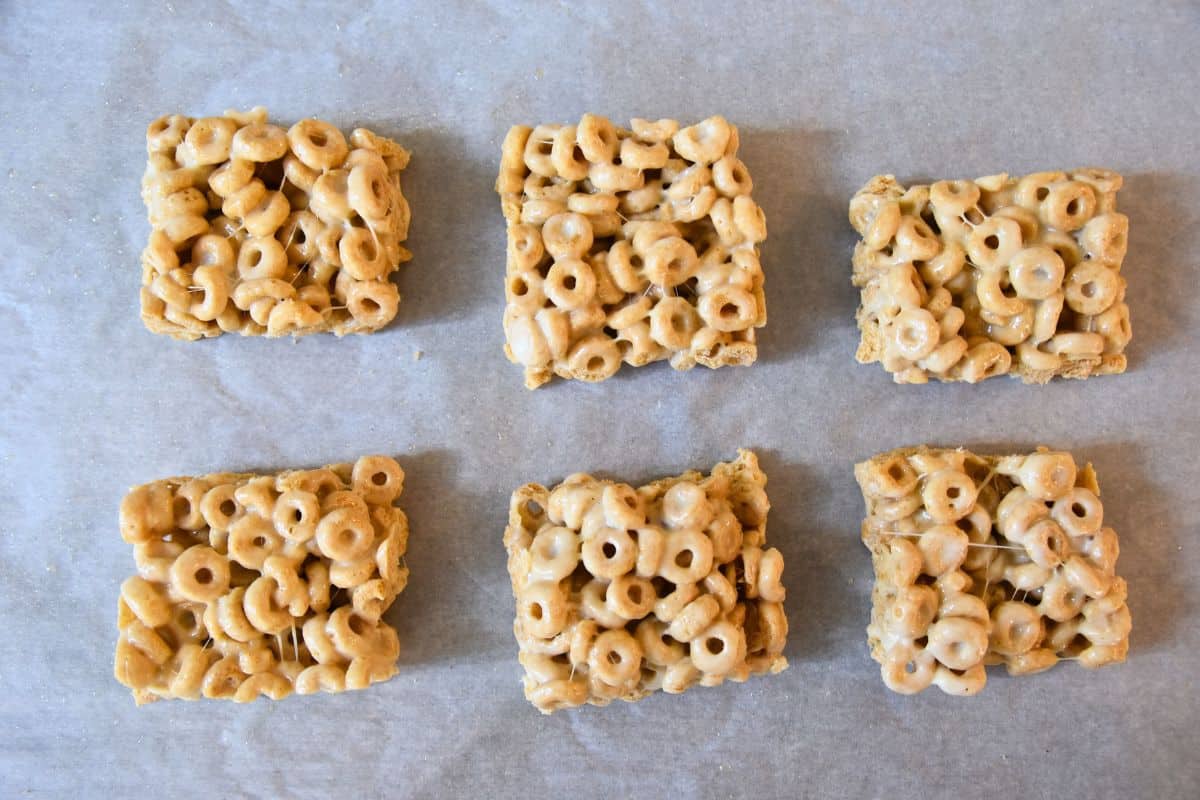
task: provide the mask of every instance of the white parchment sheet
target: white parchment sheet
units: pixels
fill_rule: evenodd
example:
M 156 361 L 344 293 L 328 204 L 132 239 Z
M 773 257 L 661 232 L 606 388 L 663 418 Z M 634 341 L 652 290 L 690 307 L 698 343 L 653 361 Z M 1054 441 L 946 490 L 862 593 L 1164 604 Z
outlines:
M 1200 514 L 1200 352 L 1199 10 L 1195 2 L 993 3 L 735 3 L 729 2 L 101 3 L 0 0 L 0 582 L 0 797 L 931 797 L 1200 798 L 1197 677 Z M 505 228 L 492 187 L 501 139 L 510 124 L 576 120 L 583 112 L 696 120 L 717 112 L 736 122 L 770 232 L 762 250 L 770 318 L 753 368 L 677 373 L 660 363 L 594 386 L 560 382 L 531 393 L 501 353 Z M 389 613 L 404 645 L 398 678 L 365 692 L 251 704 L 169 702 L 139 709 L 111 676 L 118 584 L 134 567 L 115 520 L 128 486 L 169 475 L 314 466 L 372 452 L 394 453 L 406 468 L 412 580 Z M 636 482 L 733 457 L 739 445 L 757 449 L 770 481 L 769 540 L 785 553 L 790 667 L 783 675 L 544 718 L 522 699 L 502 538 L 509 492 L 525 481 L 555 482 L 580 469 Z M 865 642 L 872 569 L 858 536 L 862 507 L 851 464 L 885 448 L 925 442 L 1011 452 L 1049 443 L 1096 463 L 1108 520 L 1119 531 L 1134 623 L 1129 663 L 1092 673 L 1070 664 L 1018 680 L 994 670 L 980 697 L 896 696 L 885 690 Z M 138 255 L 149 232 L 139 195 L 146 123 L 167 111 L 203 115 L 258 104 L 286 123 L 310 115 L 395 136 L 414 152 L 403 182 L 414 214 L 398 320 L 377 336 L 181 343 L 147 333 L 137 316 Z M 1127 375 L 1036 388 L 1001 379 L 974 386 L 895 386 L 879 366 L 857 366 L 847 200 L 873 174 L 892 171 L 905 181 L 1089 165 L 1111 166 L 1127 176 L 1119 207 L 1132 218 L 1127 273 L 1134 328 Z

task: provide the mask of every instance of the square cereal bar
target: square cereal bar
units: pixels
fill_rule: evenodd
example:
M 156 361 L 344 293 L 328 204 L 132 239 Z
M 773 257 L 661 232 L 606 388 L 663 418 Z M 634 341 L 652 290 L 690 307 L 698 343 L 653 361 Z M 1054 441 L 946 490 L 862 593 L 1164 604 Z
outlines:
M 715 686 L 727 679 L 742 682 L 752 674 L 780 672 L 788 666 L 783 654 L 788 626 L 784 611 L 783 558 L 777 549 L 766 549 L 767 483 L 753 453 L 742 449 L 734 462 L 717 464 L 708 476 L 692 471 L 637 488 L 577 473 L 552 489 L 531 483 L 513 492 L 504 540 L 517 611 L 514 630 L 524 671 L 525 695 L 543 714 L 588 703 L 602 707 L 615 699 L 636 701 L 659 689 L 677 694 L 696 684 Z
M 234 331 L 243 335 L 296 336 L 317 332 L 370 333 L 389 323 L 396 314 L 400 294 L 388 276 L 412 256 L 401 244 L 407 237 L 410 213 L 399 183 L 410 154 L 395 142 L 358 128 L 347 138 L 329 123 L 307 118 L 286 129 L 268 123 L 266 109 L 260 108 L 194 120 L 182 115 L 164 116 L 150 124 L 147 133 L 148 164 L 141 185 L 152 231 L 142 257 L 141 317 L 149 330 L 188 341 Z
M 880 362 L 897 383 L 923 383 L 930 380 L 974 382 L 1007 373 L 1027 383 L 1045 383 L 1055 376 L 1076 378 L 1124 372 L 1131 331 L 1121 267 L 1127 246 L 1128 217 L 1116 211 L 1116 194 L 1122 183 L 1121 175 L 1102 169 L 1082 169 L 1069 172 L 1042 172 L 1015 179 L 1003 173 L 970 181 L 944 181 L 905 188 L 890 175 L 876 176 L 850 200 L 850 221 L 862 237 L 853 254 L 853 284 L 863 289 L 857 317 L 862 336 L 856 357 L 860 363 Z
M 1105 527 L 1096 476 L 1090 463 L 1079 469 L 1070 454 L 1040 448 L 1030 455 L 980 456 L 961 450 L 920 447 L 884 453 L 854 467 L 868 509 L 861 535 L 872 555 L 876 579 L 868 634 L 872 657 L 880 664 L 884 683 L 894 691 L 911 695 L 933 684 L 948 694 L 972 695 L 984 688 L 986 665 L 1004 664 L 1013 676 L 1043 671 L 1063 660 L 1075 660 L 1087 668 L 1125 661 L 1131 624 L 1125 581 L 1114 573 L 1120 545 L 1114 529 Z
M 289 695 L 359 689 L 394 676 L 399 650 L 397 634 L 381 617 L 407 583 L 408 569 L 402 562 L 408 539 L 407 517 L 394 503 L 403 489 L 404 472 L 392 458 L 368 455 L 355 462 L 269 476 L 226 473 L 161 480 L 132 489 L 121 504 L 120 525 L 123 538 L 133 545 L 138 574 L 123 582 L 118 603 L 119 636 L 114 669 L 117 680 L 131 688 L 138 704 L 165 698 L 214 698 L 248 702 L 264 695 L 276 700 Z
M 625 363 L 635 367 L 666 359 L 677 370 L 752 364 L 757 357 L 755 330 L 767 321 L 758 245 L 766 238 L 765 218 L 751 197 L 752 179 L 738 156 L 738 129 L 718 115 L 682 129 L 675 120 L 632 120 L 629 129 L 618 128 L 605 118 L 586 113 L 577 125 L 513 126 L 504 140 L 497 187 L 507 225 L 506 306 L 503 321 L 508 359 L 524 366 L 526 387 L 533 389 L 557 376 L 593 382 L 607 379 Z

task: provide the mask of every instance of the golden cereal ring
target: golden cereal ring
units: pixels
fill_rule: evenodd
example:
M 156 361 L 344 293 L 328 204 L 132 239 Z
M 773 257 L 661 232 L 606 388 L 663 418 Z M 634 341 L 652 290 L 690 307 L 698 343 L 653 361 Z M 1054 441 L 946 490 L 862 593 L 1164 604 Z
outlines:
M 288 142 L 292 152 L 305 166 L 317 171 L 333 169 L 340 166 L 348 155 L 348 147 L 344 136 L 337 128 L 325 122 L 314 119 L 304 119 L 292 126 L 287 133 Z
M 629 572 L 634 568 L 637 557 L 637 546 L 627 532 L 619 529 L 605 528 L 584 540 L 581 550 L 581 558 L 589 573 L 600 578 L 615 579 Z
M 724 156 L 732 136 L 732 127 L 723 117 L 713 116 L 696 124 L 679 130 L 672 138 L 675 151 L 692 163 L 711 164 Z
M 399 292 L 395 285 L 386 280 L 352 281 L 346 293 L 346 306 L 357 323 L 369 329 L 377 329 L 385 325 L 395 317 L 399 302 Z
M 590 224 L 585 216 L 575 213 L 564 213 L 555 215 L 546 220 L 541 232 L 542 240 L 545 248 L 555 260 L 580 259 L 587 255 L 593 243 L 593 232 Z
M 625 630 L 619 629 L 602 632 L 596 639 L 589 654 L 588 664 L 591 675 L 612 686 L 622 686 L 635 683 L 639 677 L 643 654 L 641 646 L 635 638 Z
M 345 690 L 345 670 L 341 667 L 331 664 L 317 664 L 305 668 L 297 677 L 295 681 L 295 690 L 297 694 L 304 695 L 320 692 L 338 693 Z
M 186 152 L 184 159 L 186 166 L 201 166 L 221 163 L 229 159 L 232 142 L 237 126 L 233 121 L 219 117 L 209 117 L 196 120 L 188 130 L 184 140 L 184 148 Z
M 614 340 L 603 334 L 593 334 L 577 342 L 568 354 L 567 363 L 574 378 L 590 382 L 602 381 L 615 373 L 621 366 L 622 356 Z
M 648 579 L 627 574 L 616 578 L 608 585 L 605 596 L 606 605 L 612 613 L 626 620 L 641 619 L 650 613 L 658 599 L 653 586 Z
M 192 121 L 186 116 L 175 114 L 160 117 L 149 124 L 146 135 L 148 152 L 152 154 L 172 151 L 182 143 Z
M 277 126 L 265 123 L 254 123 L 241 128 L 234 134 L 231 144 L 231 158 L 254 162 L 266 162 L 284 158 L 288 151 L 288 142 L 287 133 Z
M 635 636 L 643 651 L 643 656 L 647 663 L 660 666 L 670 666 L 686 656 L 686 652 L 683 644 L 669 637 L 666 633 L 666 625 L 651 615 L 642 620 L 635 629 Z
M 335 509 L 324 515 L 317 526 L 316 541 L 321 553 L 334 561 L 347 562 L 358 562 L 370 552 L 374 542 L 374 529 L 365 513 L 354 508 L 345 507 Z
M 576 136 L 579 147 L 584 157 L 593 164 L 606 164 L 611 162 L 617 154 L 619 145 L 616 131 L 611 122 L 603 117 L 588 113 L 583 115 L 577 127 Z
M 184 551 L 174 562 L 171 567 L 171 588 L 186 599 L 196 602 L 207 602 L 215 600 L 228 590 L 230 581 L 230 569 L 228 559 L 208 546 L 196 545 Z
M 1038 214 L 1043 223 L 1051 228 L 1066 232 L 1074 231 L 1082 227 L 1094 215 L 1096 208 L 1096 198 L 1094 190 L 1086 184 L 1073 181 L 1060 181 L 1050 185 L 1046 196 L 1039 205 Z
M 1114 270 L 1095 261 L 1085 261 L 1072 268 L 1067 275 L 1064 287 L 1066 305 L 1078 314 L 1097 315 L 1108 309 L 1116 302 L 1120 289 L 1120 278 Z

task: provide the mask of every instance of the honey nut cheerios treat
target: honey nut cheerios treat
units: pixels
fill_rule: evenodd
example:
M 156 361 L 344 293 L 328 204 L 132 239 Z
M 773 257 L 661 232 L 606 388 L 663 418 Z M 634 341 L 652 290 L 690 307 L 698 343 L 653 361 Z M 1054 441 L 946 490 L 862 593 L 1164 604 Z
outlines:
M 1105 525 L 1097 480 L 1090 463 L 1078 468 L 1070 454 L 1041 448 L 1029 455 L 981 456 L 962 450 L 919 447 L 883 453 L 854 467 L 868 509 L 861 535 L 872 556 L 876 580 L 868 635 L 872 657 L 880 664 L 883 681 L 893 691 L 909 695 L 934 685 L 950 695 L 973 695 L 986 683 L 985 666 L 1003 664 L 1012 676 L 1041 672 L 1066 659 L 1091 668 L 1125 661 L 1131 624 L 1126 582 L 1114 572 L 1120 546 L 1116 532 Z
M 402 563 L 408 540 L 408 518 L 395 503 L 403 488 L 404 472 L 393 459 L 378 455 L 320 468 L 265 476 L 227 473 L 160 480 L 132 489 L 120 505 L 121 536 L 133 546 L 138 573 L 122 583 L 118 605 L 119 634 L 113 671 L 118 681 L 131 688 L 137 704 L 163 699 L 212 698 L 248 702 L 263 696 L 278 700 L 288 695 L 361 689 L 394 676 L 400 647 L 396 632 L 381 618 L 407 583 L 409 569 Z
M 147 129 L 148 164 L 141 185 L 152 231 L 142 257 L 141 316 L 148 330 L 191 341 L 227 333 L 274 337 L 329 332 L 339 335 L 377 331 L 395 317 L 401 296 L 389 277 L 411 255 L 401 244 L 407 237 L 411 211 L 401 191 L 400 174 L 409 161 L 409 152 L 394 141 L 358 128 L 347 137 L 327 122 L 306 118 L 286 129 L 269 123 L 266 109 L 258 107 L 246 112 L 228 111 L 223 116 L 195 119 L 177 114 L 157 118 Z
M 677 694 L 695 685 L 714 686 L 728 680 L 740 682 L 755 674 L 780 672 L 788 666 L 783 651 L 789 626 L 784 612 L 783 559 L 777 548 L 766 548 L 767 481 L 753 452 L 741 450 L 736 461 L 716 464 L 708 476 L 692 471 L 637 487 L 575 473 L 553 489 L 530 483 L 513 493 L 504 538 L 517 613 L 514 625 L 526 697 L 543 713 L 586 704 L 603 706 L 616 699 L 634 702 L 658 690 Z
M 682 129 L 676 120 L 632 120 L 628 129 L 616 127 L 606 118 L 586 113 L 576 125 L 512 126 L 504 140 L 497 187 L 507 225 L 506 307 L 503 318 L 507 358 L 524 367 L 526 387 L 535 389 L 555 376 L 593 382 L 611 377 L 624 363 L 636 367 L 667 359 L 676 370 L 752 364 L 757 358 L 755 329 L 767 324 L 759 246 L 766 236 L 765 218 L 751 196 L 752 179 L 738 156 L 739 130 L 718 115 Z
M 853 283 L 862 289 L 857 319 L 862 335 L 856 358 L 861 363 L 880 362 L 897 383 L 924 383 L 930 380 L 975 382 L 1007 373 L 1027 383 L 1044 384 L 1056 376 L 1076 378 L 1124 372 L 1131 330 L 1121 266 L 1127 249 L 1128 217 L 1116 211 L 1116 195 L 1124 179 L 1113 171 L 1089 168 L 1065 172 L 1040 172 L 1017 178 L 1006 174 L 904 187 L 889 174 L 875 177 L 851 199 L 849 219 L 862 238 L 853 251 Z

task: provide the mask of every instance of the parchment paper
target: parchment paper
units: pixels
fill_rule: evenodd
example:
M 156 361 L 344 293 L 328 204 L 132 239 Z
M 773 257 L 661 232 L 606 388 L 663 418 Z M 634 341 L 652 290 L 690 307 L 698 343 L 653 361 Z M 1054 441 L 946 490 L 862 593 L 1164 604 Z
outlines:
M 0 399 L 0 796 L 70 797 L 819 797 L 977 796 L 1198 798 L 1198 480 L 1200 176 L 1197 159 L 1200 16 L 1195 3 L 945 3 L 901 12 L 882 3 L 375 3 L 5 3 L 0 4 Z M 770 318 L 755 367 L 679 374 L 660 364 L 596 385 L 560 382 L 531 393 L 500 351 L 505 230 L 492 187 L 502 136 L 512 122 L 573 121 L 589 109 L 617 118 L 723 114 L 737 123 L 770 233 L 763 250 Z M 367 692 L 252 704 L 163 702 L 139 710 L 111 674 L 117 588 L 134 564 L 115 524 L 119 500 L 128 486 L 168 475 L 320 465 L 370 452 L 395 453 L 406 467 L 412 582 L 388 615 L 404 642 L 400 676 Z M 781 676 L 543 718 L 522 698 L 502 537 L 508 492 L 525 481 L 554 482 L 579 469 L 637 482 L 732 457 L 738 445 L 757 448 L 770 480 L 769 540 L 786 554 L 791 668 Z M 1108 520 L 1119 531 L 1134 623 L 1129 663 L 1092 673 L 1069 664 L 1019 680 L 994 670 L 981 697 L 895 696 L 885 689 L 865 644 L 872 567 L 858 537 L 862 507 L 851 464 L 882 449 L 924 442 L 1015 452 L 1046 442 L 1096 463 Z M 414 216 L 398 320 L 379 336 L 179 343 L 147 333 L 137 317 L 138 255 L 149 232 L 139 194 L 146 123 L 166 111 L 200 115 L 262 103 L 285 123 L 310 115 L 395 136 L 415 153 L 404 182 Z M 1132 218 L 1126 271 L 1135 332 L 1127 375 L 1034 388 L 1004 379 L 973 386 L 895 387 L 879 366 L 856 366 L 847 198 L 876 172 L 929 180 L 1095 164 L 1127 175 L 1119 206 Z

